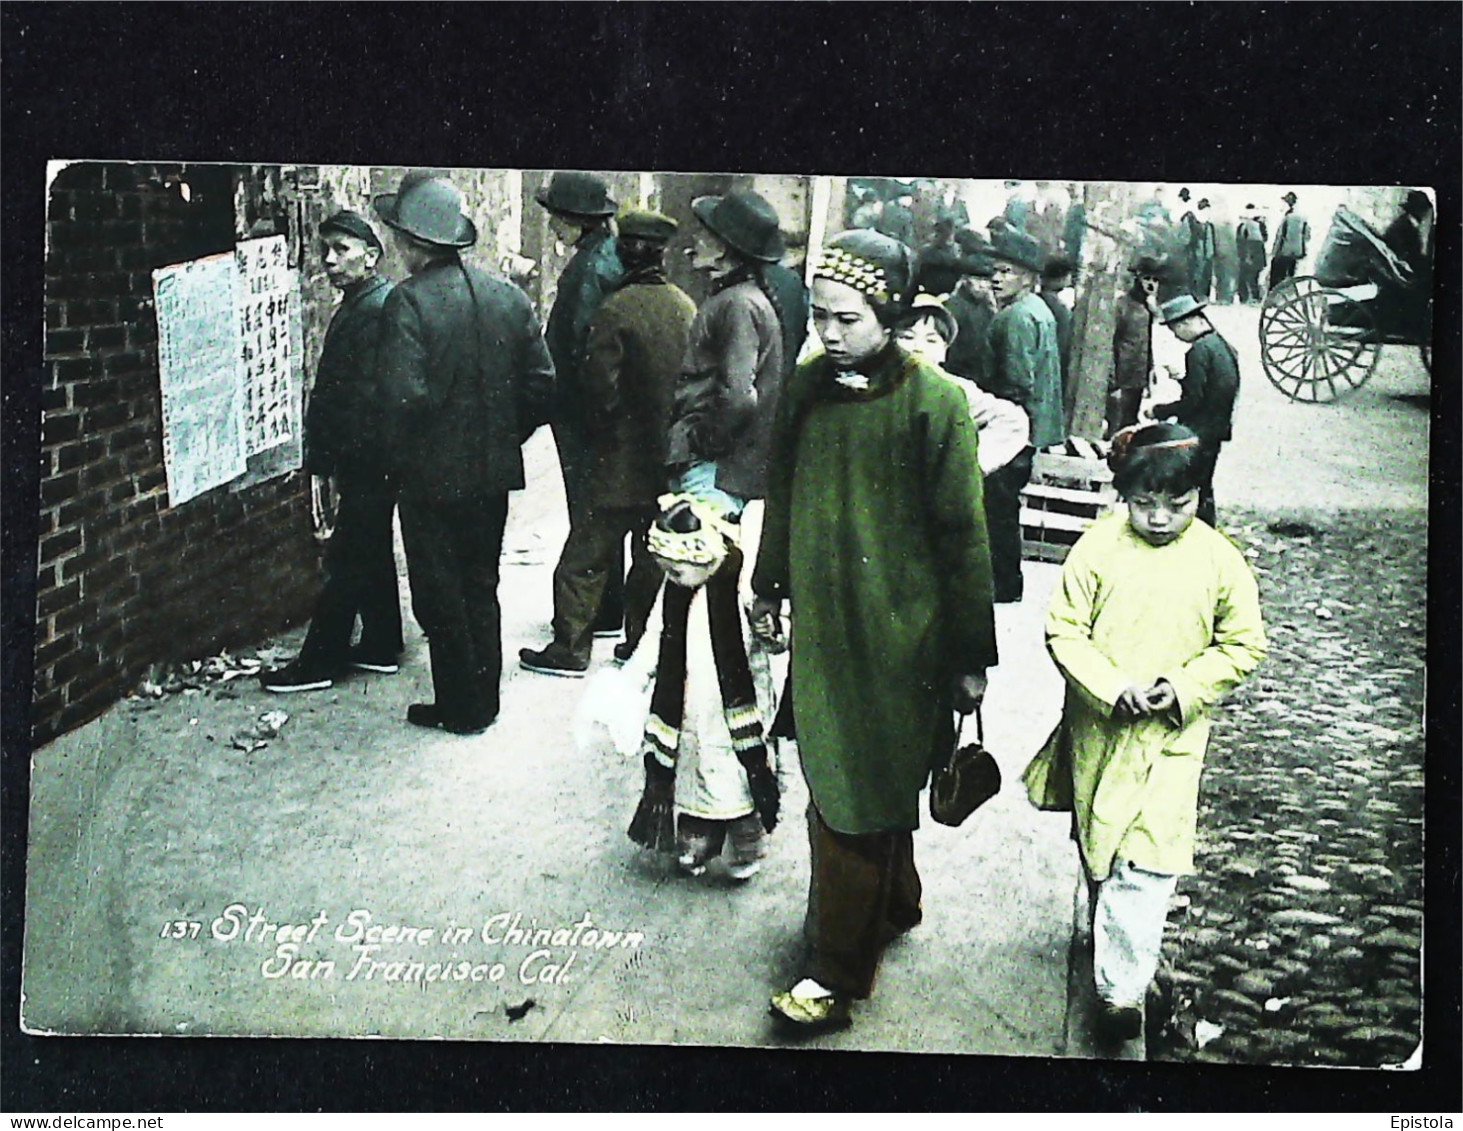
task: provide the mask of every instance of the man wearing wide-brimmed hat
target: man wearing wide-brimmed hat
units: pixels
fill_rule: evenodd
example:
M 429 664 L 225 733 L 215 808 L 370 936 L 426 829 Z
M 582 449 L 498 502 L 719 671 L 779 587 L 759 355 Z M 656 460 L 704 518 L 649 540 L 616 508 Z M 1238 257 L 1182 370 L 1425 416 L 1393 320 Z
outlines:
M 545 339 L 556 369 L 556 395 L 551 421 L 571 522 L 583 503 L 589 483 L 590 467 L 586 435 L 587 418 L 582 373 L 590 328 L 604 299 L 618 287 L 624 275 L 609 222 L 617 207 L 603 179 L 588 171 L 555 171 L 548 185 L 537 191 L 535 200 L 550 213 L 550 227 L 557 239 L 575 250 L 558 280 L 554 303 L 546 324 Z M 617 631 L 623 617 L 623 562 L 621 554 L 613 570 L 595 628 L 607 634 Z
M 1282 199 L 1287 204 L 1287 210 L 1278 226 L 1273 247 L 1269 285 L 1272 290 L 1281 282 L 1294 276 L 1297 264 L 1307 254 L 1310 231 L 1308 222 L 1294 211 L 1299 199 L 1294 192 L 1287 192 Z
M 582 505 L 571 514 L 571 529 L 554 574 L 553 640 L 543 649 L 522 649 L 519 662 L 530 671 L 574 677 L 586 673 L 592 649 L 593 622 L 628 535 L 632 538 L 631 569 L 625 584 L 625 640 L 614 649 L 618 659 L 628 659 L 643 634 L 660 585 L 661 573 L 650 556 L 646 538 L 665 487 L 666 421 L 695 309 L 692 299 L 666 278 L 663 252 L 679 226 L 672 218 L 647 210 L 630 210 L 618 215 L 618 255 L 626 271 L 624 284 L 602 304 L 590 332 L 582 373 L 585 433 L 591 472 Z
M 1180 399 L 1176 402 L 1154 406 L 1154 419 L 1172 418 L 1189 428 L 1199 437 L 1204 459 L 1197 472 L 1200 495 L 1198 517 L 1213 527 L 1216 522 L 1213 477 L 1222 442 L 1232 439 L 1232 418 L 1240 380 L 1237 356 L 1231 345 L 1216 331 L 1204 312 L 1206 304 L 1189 295 L 1180 295 L 1164 303 L 1160 311 L 1160 319 L 1182 341 L 1189 344 Z
M 986 390 L 1023 407 L 1031 424 L 1031 444 L 1038 449 L 1063 443 L 1067 437 L 1056 323 L 1048 306 L 1034 292 L 1045 259 L 1037 240 L 1013 226 L 996 234 L 990 254 L 995 263 L 992 288 L 999 310 L 991 324 L 990 335 L 993 368 Z M 1005 485 L 1013 490 L 1010 496 L 987 500 L 996 602 L 1020 601 L 1023 591 L 1021 567 L 1020 491 L 1026 484 L 1011 481 Z
M 997 309 L 990 285 L 995 263 L 989 256 L 990 244 L 975 229 L 963 228 L 955 232 L 954 239 L 960 254 L 958 264 L 962 279 L 945 304 L 956 320 L 958 331 L 947 354 L 944 368 L 985 388 L 990 379 L 991 363 L 989 328 Z
M 395 673 L 404 643 L 392 530 L 396 502 L 395 487 L 381 465 L 380 396 L 375 370 L 381 311 L 393 285 L 376 269 L 384 246 L 366 218 L 353 211 L 341 210 L 328 217 L 319 227 L 323 264 L 330 283 L 343 294 L 326 332 L 304 422 L 306 466 L 312 475 L 334 479 L 338 501 L 334 529 L 324 553 L 324 580 L 299 657 L 281 669 L 260 674 L 264 689 L 279 693 L 325 690 L 350 669 Z M 360 644 L 353 648 L 350 642 L 358 617 L 361 625 Z
M 501 667 L 501 629 L 497 587 L 509 492 L 525 486 L 521 445 L 546 418 L 553 389 L 553 368 L 529 297 L 506 279 L 463 262 L 459 252 L 477 241 L 476 227 L 464 213 L 461 193 L 447 180 L 408 174 L 398 192 L 376 197 L 372 207 L 387 225 L 411 275 L 394 290 L 383 309 L 378 370 L 386 407 L 387 460 L 399 478 L 401 526 L 407 554 L 414 612 L 428 639 L 435 700 L 408 708 L 408 722 L 460 734 L 478 733 L 498 716 Z
M 762 267 L 778 262 L 787 250 L 775 210 L 759 193 L 740 188 L 722 196 L 702 196 L 694 200 L 691 208 L 698 222 L 691 265 L 711 278 L 710 294 L 693 322 L 671 413 L 666 462 L 680 489 L 713 497 L 732 514 L 739 514 L 749 500 L 763 498 L 772 423 L 785 374 L 783 313 Z

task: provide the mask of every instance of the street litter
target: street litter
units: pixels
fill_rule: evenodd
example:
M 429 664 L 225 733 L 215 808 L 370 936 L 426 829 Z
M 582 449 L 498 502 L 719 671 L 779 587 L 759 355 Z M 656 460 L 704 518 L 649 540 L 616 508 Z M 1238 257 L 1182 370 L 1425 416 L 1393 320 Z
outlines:
M 266 746 L 269 740 L 276 737 L 290 717 L 285 711 L 271 710 L 261 714 L 252 727 L 235 733 L 231 739 L 231 746 L 248 753 Z
M 1225 1030 L 1224 1026 L 1201 1020 L 1196 1023 L 1194 1032 L 1196 1044 L 1199 1049 L 1203 1049 L 1215 1039 L 1222 1035 Z

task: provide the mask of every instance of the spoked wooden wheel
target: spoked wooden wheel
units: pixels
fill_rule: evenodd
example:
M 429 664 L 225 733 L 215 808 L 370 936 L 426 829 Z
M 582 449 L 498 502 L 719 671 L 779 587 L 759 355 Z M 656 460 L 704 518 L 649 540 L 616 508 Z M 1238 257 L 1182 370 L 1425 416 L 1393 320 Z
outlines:
M 1367 382 L 1380 358 L 1380 348 L 1367 307 L 1309 277 L 1298 277 L 1277 288 L 1268 296 L 1261 315 L 1260 334 L 1263 366 L 1270 381 L 1290 399 L 1311 403 L 1327 403 Z

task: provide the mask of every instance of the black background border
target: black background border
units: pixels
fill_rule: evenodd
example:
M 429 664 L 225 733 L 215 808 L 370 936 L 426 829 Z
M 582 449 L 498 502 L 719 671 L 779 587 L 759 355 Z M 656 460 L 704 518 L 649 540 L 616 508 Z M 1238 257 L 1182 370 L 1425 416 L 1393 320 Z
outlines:
M 0 937 L 0 1107 L 10 1111 L 529 1110 L 582 1109 L 1459 1111 L 1459 420 L 1460 12 L 1457 4 L 855 4 L 0 4 L 3 96 L 3 274 L 3 499 L 3 779 L 3 933 Z M 39 443 L 45 161 L 54 158 L 720 171 L 1317 184 L 1427 184 L 1438 190 L 1438 280 L 1430 531 L 1425 1050 L 1421 1072 L 1258 1069 L 875 1053 L 331 1040 L 33 1038 L 18 1032 Z

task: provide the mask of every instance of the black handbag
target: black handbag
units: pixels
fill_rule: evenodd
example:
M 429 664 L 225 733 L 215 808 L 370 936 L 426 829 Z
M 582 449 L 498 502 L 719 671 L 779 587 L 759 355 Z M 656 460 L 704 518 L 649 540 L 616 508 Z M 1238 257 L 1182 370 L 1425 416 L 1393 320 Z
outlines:
M 973 812 L 999 792 L 1001 781 L 1000 770 L 994 758 L 983 746 L 983 726 L 979 704 L 975 711 L 977 738 L 976 743 L 960 745 L 960 731 L 958 727 L 953 751 L 944 764 L 936 768 L 932 776 L 929 797 L 930 814 L 936 822 L 953 827 L 961 825 Z

